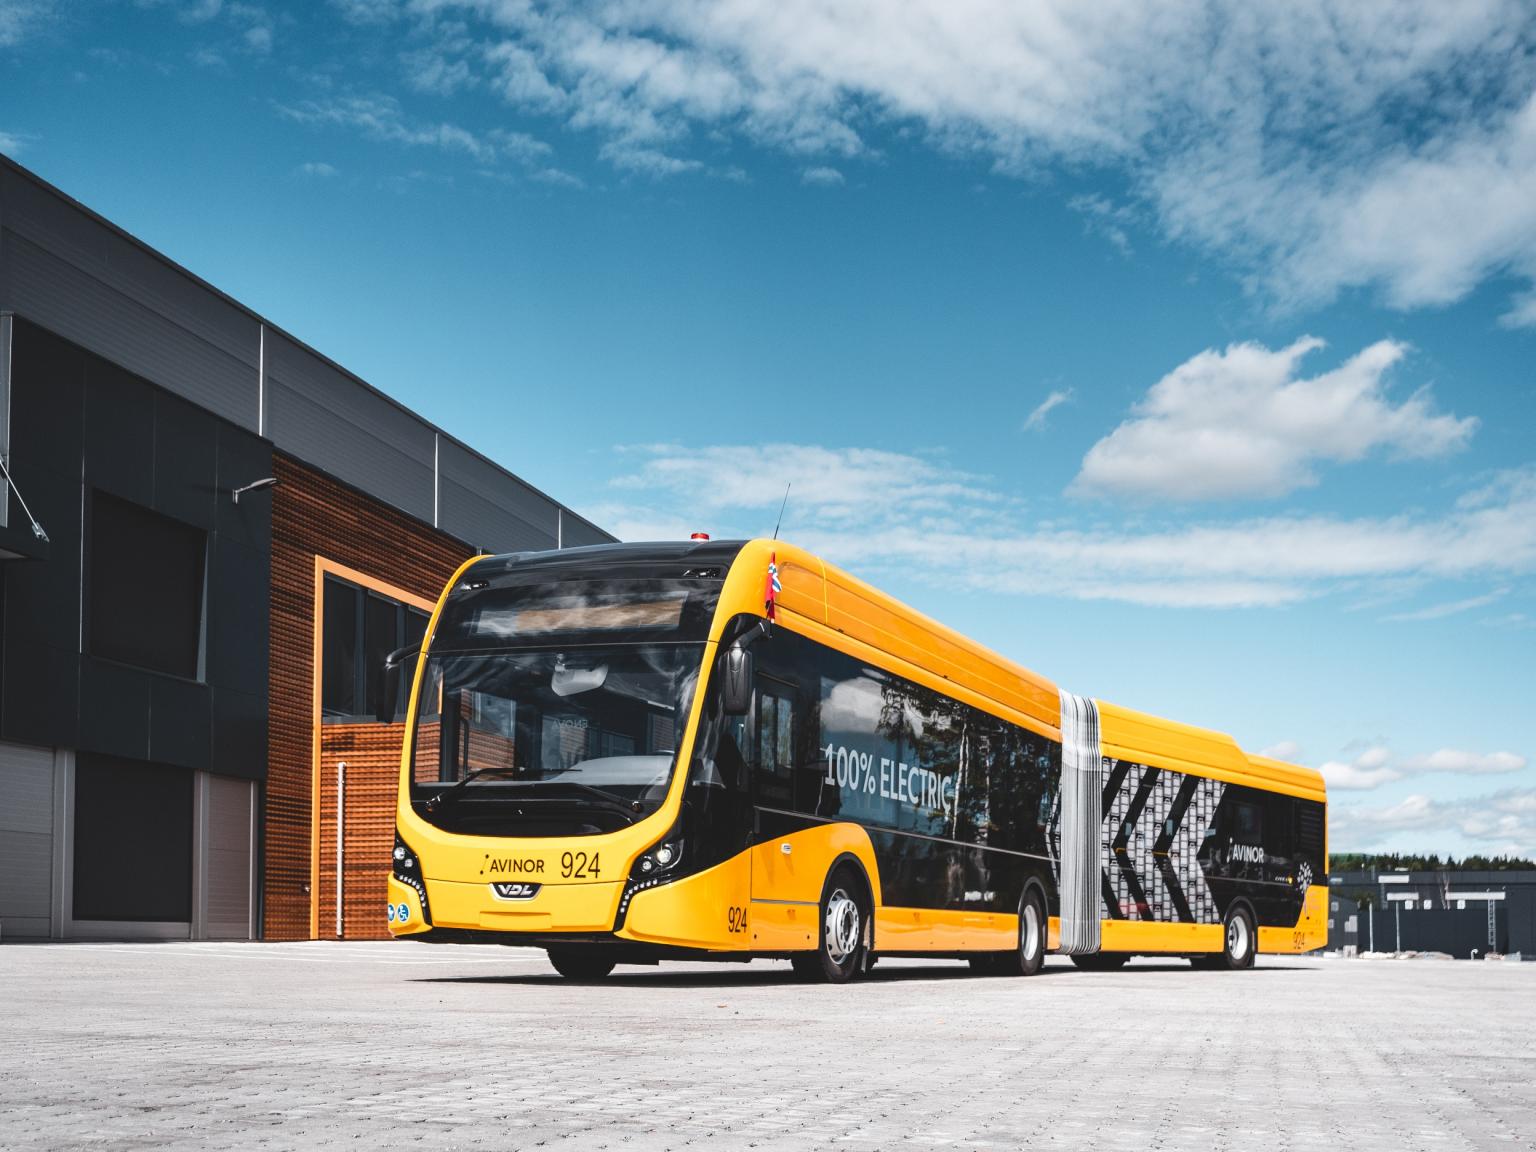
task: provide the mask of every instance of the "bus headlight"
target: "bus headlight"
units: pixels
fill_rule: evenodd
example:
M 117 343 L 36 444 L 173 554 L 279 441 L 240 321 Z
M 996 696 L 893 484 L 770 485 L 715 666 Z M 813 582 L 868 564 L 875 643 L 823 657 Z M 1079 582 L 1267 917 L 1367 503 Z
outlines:
M 395 843 L 392 853 L 392 865 L 391 872 L 394 879 L 415 891 L 420 902 L 424 924 L 432 924 L 425 885 L 419 858 L 402 839 L 397 829 L 395 836 Z
M 661 875 L 677 867 L 683 855 L 683 841 L 675 835 L 657 844 L 637 858 L 631 873 L 632 877 L 651 879 L 661 882 Z

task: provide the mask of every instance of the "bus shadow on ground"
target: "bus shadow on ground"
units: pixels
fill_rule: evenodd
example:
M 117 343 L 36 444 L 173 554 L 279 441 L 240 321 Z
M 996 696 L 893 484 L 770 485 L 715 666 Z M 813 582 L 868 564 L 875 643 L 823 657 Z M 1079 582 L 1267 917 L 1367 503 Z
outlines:
M 572 981 L 554 972 L 418 977 L 411 982 L 428 983 L 544 986 L 583 983 L 624 986 L 715 987 L 777 986 L 804 983 L 789 967 L 748 968 L 722 965 L 718 970 L 691 969 L 678 971 L 646 967 L 617 971 L 597 981 Z M 1121 970 L 1101 973 L 1083 972 L 1070 965 L 1050 965 L 1028 980 L 974 973 L 967 966 L 951 965 L 919 966 L 915 965 L 879 966 L 865 976 L 863 983 L 883 983 L 975 981 L 979 984 L 1024 984 L 1040 978 L 1074 975 L 1133 981 L 1140 977 L 1154 978 L 1180 973 L 1190 976 L 1220 975 L 1193 969 L 1187 962 L 1175 961 L 1136 964 Z M 1268 965 L 1252 969 L 1247 973 L 1310 971 L 1304 966 Z

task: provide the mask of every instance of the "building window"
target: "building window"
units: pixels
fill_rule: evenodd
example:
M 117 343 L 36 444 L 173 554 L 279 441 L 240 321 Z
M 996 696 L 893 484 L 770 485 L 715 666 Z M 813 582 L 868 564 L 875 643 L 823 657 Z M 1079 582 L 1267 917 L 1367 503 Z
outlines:
M 81 753 L 77 756 L 74 779 L 73 866 L 73 920 L 82 921 L 190 922 L 191 916 L 193 799 L 193 771 Z
M 328 721 L 376 720 L 381 695 L 385 690 L 384 661 L 391 652 L 409 644 L 419 644 L 424 637 L 430 617 L 421 610 L 329 575 L 324 582 L 321 688 L 323 718 Z M 415 669 L 414 659 L 403 666 L 394 691 L 393 709 L 396 719 L 403 718 Z
M 205 576 L 206 532 L 98 490 L 91 498 L 89 546 L 89 650 L 92 655 L 189 679 L 200 679 Z

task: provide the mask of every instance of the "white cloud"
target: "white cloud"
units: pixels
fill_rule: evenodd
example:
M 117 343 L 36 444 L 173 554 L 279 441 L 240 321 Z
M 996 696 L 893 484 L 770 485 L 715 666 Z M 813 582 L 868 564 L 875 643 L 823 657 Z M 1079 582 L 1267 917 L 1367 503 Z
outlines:
M 1288 762 L 1298 762 L 1304 753 L 1299 744 L 1293 741 L 1285 740 L 1257 751 L 1257 755 Z
M 1124 257 L 1130 258 L 1135 254 L 1127 229 L 1135 219 L 1135 211 L 1128 205 L 1118 205 L 1100 195 L 1080 195 L 1069 200 L 1068 206 L 1082 215 L 1084 220 L 1084 230 L 1087 234 L 1103 236 Z
M 1422 794 L 1413 794 L 1394 804 L 1382 806 L 1329 805 L 1330 845 L 1336 851 L 1369 850 L 1402 833 L 1412 833 L 1419 842 L 1457 834 L 1482 846 L 1486 854 L 1536 855 L 1536 788 L 1514 788 L 1488 794 L 1451 800 L 1436 800 Z
M 600 149 L 599 156 L 621 170 L 657 178 L 700 170 L 704 167 L 701 161 L 673 156 L 657 149 L 610 142 Z
M 1446 748 L 1424 755 L 1395 759 L 1385 747 L 1372 746 L 1348 761 L 1328 761 L 1318 767 L 1331 789 L 1343 790 L 1369 790 L 1410 777 L 1433 774 L 1466 775 L 1504 774 L 1522 770 L 1528 762 L 1524 757 L 1505 751 L 1484 754 L 1463 750 Z
M 1155 383 L 1127 420 L 1089 450 L 1072 488 L 1082 494 L 1186 501 L 1281 495 L 1317 482 L 1316 464 L 1355 461 L 1380 448 L 1400 457 L 1432 457 L 1464 448 L 1478 422 L 1435 413 L 1425 390 L 1394 404 L 1387 396 L 1386 373 L 1406 355 L 1406 345 L 1387 340 L 1373 344 L 1334 369 L 1304 379 L 1297 373 L 1301 359 L 1324 345 L 1310 336 L 1276 351 L 1251 342 L 1207 350 L 1191 358 Z
M 414 90 L 439 95 L 451 95 L 476 83 L 476 78 L 468 62 L 462 59 L 449 59 L 439 52 L 430 50 L 406 52 L 401 58 L 407 82 Z
M 819 166 L 805 169 L 802 173 L 801 182 L 806 185 L 833 186 L 842 186 L 845 182 L 844 176 L 838 169 L 827 166 Z
M 278 110 L 286 118 L 304 125 L 343 127 L 357 130 L 372 139 L 415 147 L 429 147 L 464 155 L 483 163 L 506 157 L 529 164 L 548 154 L 548 146 L 523 133 L 498 130 L 477 134 L 451 122 L 418 122 L 407 117 L 397 100 L 386 95 L 343 95 L 307 100 L 292 105 L 279 105 Z
M 11 47 L 21 42 L 37 27 L 46 21 L 53 13 L 54 5 L 48 0 L 0 0 L 0 47 Z
M 539 182 L 561 187 L 580 189 L 586 186 L 584 181 L 578 176 L 562 169 L 551 167 L 546 167 L 534 171 L 529 174 L 529 178 Z
M 242 38 L 248 50 L 259 55 L 265 55 L 271 51 L 273 42 L 273 35 L 271 27 L 263 24 L 246 29 Z
M 1437 604 L 1415 611 L 1393 615 L 1385 618 L 1392 621 L 1414 622 L 1440 619 L 1491 605 L 1506 596 L 1509 589 L 1503 588 L 1478 596 Z
M 1025 421 L 1023 427 L 1026 431 L 1043 429 L 1048 415 L 1056 408 L 1070 400 L 1073 394 L 1073 389 L 1069 388 L 1063 390 L 1052 390 L 1044 400 L 1033 409 Z
M 1318 767 L 1330 789 L 1347 790 L 1362 790 L 1371 789 L 1402 779 L 1402 773 L 1389 765 L 1390 753 L 1384 747 L 1371 747 L 1348 762 L 1328 761 Z
M 25 145 L 24 138 L 11 132 L 0 131 L 0 152 L 10 156 L 14 156 L 20 153 Z
M 1399 766 L 1406 773 L 1494 774 L 1518 771 L 1524 768 L 1527 762 L 1525 758 L 1508 752 L 1497 752 L 1489 754 L 1480 754 L 1454 749 L 1441 749 L 1425 756 L 1411 757 L 1402 760 Z
M 716 5 L 669 0 L 545 7 L 518 0 L 399 0 L 398 12 L 416 12 L 426 28 L 468 21 L 480 46 L 468 59 L 519 109 L 555 113 L 620 143 L 677 144 L 690 136 L 722 132 L 798 154 L 847 157 L 869 151 L 875 131 L 896 129 L 952 153 L 980 155 L 999 171 L 1029 177 L 1058 164 L 1115 173 L 1129 190 L 1125 206 L 1082 204 L 1086 224 L 1128 250 L 1123 211 L 1143 210 L 1164 235 L 1224 258 L 1283 304 L 1313 304 L 1352 288 L 1378 288 L 1390 304 L 1406 307 L 1452 302 L 1489 277 L 1536 278 L 1536 51 L 1536 28 L 1525 0 L 1378 0 L 1304 0 L 1280 6 L 1213 0 L 1174 4 L 921 0 L 896 6 L 873 0 L 828 5 L 809 0 L 734 0 Z M 1536 306 L 1527 295 L 1509 311 L 1510 323 L 1536 323 Z M 359 20 L 379 19 L 380 5 L 351 0 L 343 6 Z
M 331 164 L 324 162 L 306 162 L 295 168 L 295 173 L 302 176 L 314 178 L 328 178 L 336 175 L 338 170 Z
M 959 503 L 990 504 L 998 498 L 963 474 L 907 454 L 864 448 L 832 449 L 814 445 L 770 444 L 708 447 L 692 450 L 667 445 L 632 450 L 643 458 L 639 470 L 616 481 L 616 487 L 672 497 L 676 503 L 716 514 L 746 510 L 778 511 L 788 482 L 793 482 L 789 518 L 809 518 L 817 524 L 866 524 L 892 517 L 917 516 L 954 510 Z
M 897 567 L 958 585 L 1005 593 L 1170 606 L 1235 607 L 1284 605 L 1328 593 L 1411 579 L 1461 579 L 1536 573 L 1536 469 L 1502 474 L 1443 513 L 1382 517 L 1280 516 L 1171 526 L 1059 525 L 1027 521 L 1020 506 L 986 480 L 925 457 L 873 449 L 784 444 L 634 449 L 637 467 L 615 483 L 616 494 L 641 497 L 641 506 L 616 501 L 593 516 L 633 540 L 624 525 L 684 519 L 714 533 L 768 534 L 787 480 L 794 480 L 784 534 L 857 571 Z

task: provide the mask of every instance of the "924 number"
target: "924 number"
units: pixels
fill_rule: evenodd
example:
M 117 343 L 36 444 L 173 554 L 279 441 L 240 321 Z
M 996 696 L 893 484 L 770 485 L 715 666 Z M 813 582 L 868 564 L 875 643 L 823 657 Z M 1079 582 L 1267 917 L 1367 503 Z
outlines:
M 747 911 L 746 907 L 730 906 L 727 912 L 728 932 L 735 934 L 744 933 L 747 929 Z
M 598 878 L 600 874 L 599 853 L 593 852 L 589 858 L 586 852 L 564 852 L 561 858 L 561 877 L 569 879 Z

